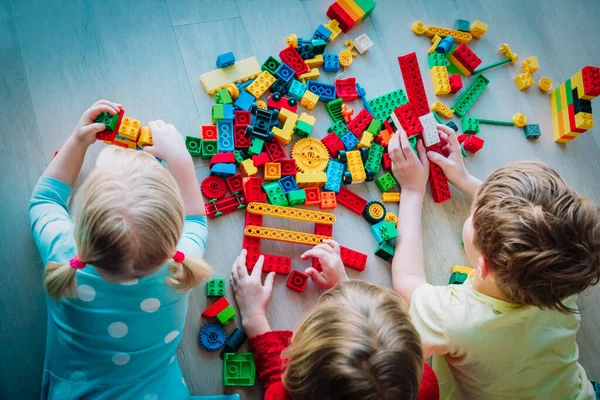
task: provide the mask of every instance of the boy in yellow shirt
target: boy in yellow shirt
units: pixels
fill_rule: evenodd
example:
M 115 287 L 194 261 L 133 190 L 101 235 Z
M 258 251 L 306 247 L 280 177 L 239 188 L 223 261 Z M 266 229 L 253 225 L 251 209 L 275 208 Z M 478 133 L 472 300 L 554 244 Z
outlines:
M 578 360 L 576 336 L 580 321 L 575 296 L 600 280 L 600 210 L 592 201 L 581 197 L 548 166 L 537 162 L 518 162 L 496 169 L 483 183 L 467 173 L 455 133 L 444 125 L 437 126 L 447 158 L 426 150 L 420 140 L 417 146 L 419 157 L 413 153 L 404 131 L 394 135 L 389 145 L 393 172 L 402 188 L 399 216 L 399 237 L 392 265 L 393 288 L 410 304 L 411 319 L 421 336 L 425 356 L 434 355 L 433 366 L 439 380 L 442 399 L 595 399 L 594 390 Z M 472 211 L 463 228 L 463 238 L 467 257 L 475 269 L 463 285 L 433 286 L 427 283 L 425 275 L 421 223 L 421 212 L 430 161 L 441 166 L 448 180 L 473 200 Z

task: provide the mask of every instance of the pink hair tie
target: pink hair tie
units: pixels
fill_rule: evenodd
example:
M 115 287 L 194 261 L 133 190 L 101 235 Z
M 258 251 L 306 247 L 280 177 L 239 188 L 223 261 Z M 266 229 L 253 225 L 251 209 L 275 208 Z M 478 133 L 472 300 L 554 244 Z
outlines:
M 173 256 L 173 260 L 177 263 L 181 263 L 183 262 L 185 258 L 185 254 L 184 253 L 180 251 L 176 251 L 175 255 Z
M 85 268 L 86 264 L 79 259 L 78 256 L 74 256 L 69 262 L 70 266 L 75 269 L 81 269 Z

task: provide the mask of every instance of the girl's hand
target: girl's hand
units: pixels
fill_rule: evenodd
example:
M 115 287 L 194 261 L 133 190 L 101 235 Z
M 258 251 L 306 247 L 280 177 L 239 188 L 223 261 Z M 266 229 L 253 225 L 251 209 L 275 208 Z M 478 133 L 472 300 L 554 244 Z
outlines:
M 246 263 L 247 250 L 243 249 L 233 264 L 232 269 L 231 282 L 235 297 L 239 307 L 243 325 L 245 330 L 250 338 L 270 330 L 266 317 L 266 308 L 272 294 L 273 284 L 275 273 L 271 272 L 265 277 L 264 286 L 261 282 L 262 271 L 264 260 L 264 256 L 260 256 L 251 273 L 252 274 L 248 274 Z
M 144 147 L 143 150 L 159 158 L 164 160 L 168 163 L 181 157 L 190 158 L 190 156 L 186 148 L 183 135 L 171 124 L 167 124 L 161 120 L 148 122 L 148 126 L 151 132 L 153 145 Z
M 419 156 L 415 155 L 411 147 L 404 129 L 400 129 L 391 139 L 388 146 L 388 152 L 392 161 L 392 171 L 403 192 L 405 191 L 414 192 L 424 196 L 429 174 L 429 164 L 422 139 L 419 139 L 416 146 Z
M 316 246 L 301 255 L 302 260 L 313 257 L 318 259 L 322 267 L 322 273 L 311 267 L 307 268 L 305 271 L 318 286 L 326 290 L 331 289 L 341 282 L 349 280 L 344 266 L 340 256 L 340 245 L 335 241 L 326 239 L 323 243 Z
M 87 147 L 93 144 L 96 140 L 96 135 L 105 129 L 105 125 L 102 123 L 95 123 L 94 121 L 100 113 L 107 112 L 112 115 L 117 114 L 122 105 L 104 100 L 99 100 L 83 113 L 72 135 L 82 144 Z

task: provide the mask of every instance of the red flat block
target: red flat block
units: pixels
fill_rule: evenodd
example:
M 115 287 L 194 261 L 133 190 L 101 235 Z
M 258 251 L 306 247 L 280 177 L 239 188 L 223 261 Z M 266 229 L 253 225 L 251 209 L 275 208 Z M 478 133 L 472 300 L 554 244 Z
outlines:
M 346 33 L 354 26 L 355 22 L 349 14 L 336 2 L 331 4 L 326 13 L 327 17 L 337 20 L 339 23 L 339 27 L 342 31 L 342 32 Z
M 290 273 L 291 267 L 291 258 L 286 256 L 279 256 L 267 254 L 264 254 L 264 262 L 262 271 L 265 273 L 274 272 L 278 274 L 287 275 Z
M 218 153 L 213 156 L 210 161 L 210 167 L 211 167 L 216 164 L 221 163 L 235 163 L 235 158 L 233 153 L 231 152 L 227 152 L 223 153 Z
M 272 162 L 283 160 L 289 158 L 284 148 L 281 143 L 277 140 L 272 140 L 274 141 L 264 143 L 264 147 Z
M 260 255 L 260 239 L 243 236 L 242 248 L 247 250 L 246 263 L 247 268 L 250 272 L 253 268 Z
M 332 237 L 333 225 L 316 223 L 315 224 L 314 234 L 319 235 Z
M 218 140 L 218 136 L 217 127 L 213 125 L 207 125 L 205 126 L 201 126 L 201 132 L 200 136 L 202 140 Z
M 246 149 L 250 148 L 251 144 L 251 139 L 246 133 L 246 125 L 242 125 L 236 124 L 234 127 L 234 147 L 237 149 Z
M 116 125 L 114 130 L 113 131 L 107 130 L 105 130 L 97 134 L 96 135 L 96 139 L 99 140 L 106 141 L 110 141 L 112 142 L 115 138 L 118 132 L 122 119 L 124 115 L 124 110 L 120 108 L 119 113 L 119 117 Z
M 587 66 L 582 69 L 582 77 L 584 89 L 584 95 L 589 96 L 593 96 L 595 97 L 600 95 L 600 68 L 591 66 Z
M 251 120 L 251 115 L 250 111 L 239 110 L 235 110 L 234 115 L 234 124 L 240 125 L 244 125 L 246 126 L 250 124 Z
M 482 60 L 465 44 L 461 43 L 455 50 L 452 54 L 460 64 L 462 64 L 468 71 L 472 72 L 481 64 Z
M 266 163 L 270 161 L 270 159 L 267 153 L 260 153 L 260 154 L 252 156 L 252 158 L 251 158 L 253 162 L 256 167 L 262 166 Z
M 449 76 L 450 88 L 451 88 L 450 93 L 456 93 L 462 89 L 463 85 L 461 76 L 457 74 L 453 74 Z
M 286 286 L 291 289 L 298 292 L 302 292 L 305 290 L 309 277 L 305 274 L 297 270 L 292 270 L 287 282 Z
M 343 246 L 340 246 L 340 254 L 343 264 L 347 267 L 358 271 L 362 271 L 365 269 L 368 256 L 367 255 L 351 249 L 347 248 Z
M 332 158 L 337 158 L 338 151 L 346 149 L 344 145 L 340 138 L 333 132 L 331 132 L 321 139 L 321 141 L 325 146 L 328 150 Z
M 348 78 L 346 79 L 338 79 L 334 82 L 336 89 L 336 96 L 343 99 L 344 101 L 348 101 L 353 100 L 358 98 L 358 95 L 356 87 L 356 78 Z
M 254 226 L 263 226 L 263 216 L 259 214 L 255 214 L 247 212 L 245 218 L 244 227 L 251 225 Z
M 236 174 L 225 179 L 226 184 L 230 193 L 233 194 L 238 193 L 243 191 L 243 179 L 241 174 L 239 173 Z
M 359 137 L 366 130 L 373 119 L 373 117 L 366 109 L 362 109 L 347 125 L 348 129 L 356 136 Z
M 387 171 L 391 170 L 392 165 L 392 161 L 388 153 L 384 153 L 382 160 L 382 165 L 383 169 Z
M 243 189 L 245 198 L 249 202 L 267 202 L 267 197 L 265 192 L 263 192 L 262 187 L 263 179 L 259 177 L 248 177 L 243 179 Z
M 282 177 L 287 176 L 294 176 L 297 174 L 297 170 L 296 161 L 293 159 L 285 159 L 287 160 L 282 160 L 280 161 L 281 169 L 281 175 Z
M 430 163 L 429 183 L 433 198 L 434 202 L 439 203 L 445 202 L 451 198 L 451 195 L 447 179 L 444 174 L 442 169 L 438 164 Z M 440 148 L 439 143 L 426 149 L 428 151 L 434 151 L 438 153 L 443 155 Z
M 279 55 L 281 60 L 295 71 L 295 75 L 296 77 L 309 71 L 309 67 L 302 58 L 294 47 L 290 46 L 280 52 Z
M 406 91 L 408 98 L 414 109 L 417 116 L 421 116 L 430 112 L 429 105 L 424 87 L 416 53 L 412 52 L 402 56 L 398 57 L 398 59 Z
M 214 318 L 222 311 L 227 307 L 230 305 L 226 297 L 222 297 L 210 306 L 202 313 L 202 317 L 207 318 Z
M 351 191 L 344 186 L 342 186 L 337 194 L 337 202 L 359 215 L 362 215 L 364 209 L 368 201 L 357 194 Z
M 320 205 L 321 201 L 320 189 L 317 187 L 307 187 L 309 188 L 305 188 L 306 199 L 305 204 L 306 205 Z

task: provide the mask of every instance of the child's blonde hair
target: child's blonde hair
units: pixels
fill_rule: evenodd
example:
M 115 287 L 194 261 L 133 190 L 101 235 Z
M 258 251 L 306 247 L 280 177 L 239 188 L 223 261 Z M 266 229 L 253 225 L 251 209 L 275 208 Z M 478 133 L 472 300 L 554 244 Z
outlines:
M 331 400 L 336 399 L 387 400 L 416 399 L 423 370 L 423 356 L 420 338 L 410 320 L 399 297 L 391 291 L 363 281 L 347 281 L 324 293 L 313 311 L 303 322 L 293 336 L 292 343 L 281 356 L 287 359 L 287 368 L 283 376 L 283 383 L 293 399 Z
M 174 255 L 183 230 L 184 214 L 183 202 L 177 184 L 171 174 L 150 154 L 111 146 L 100 153 L 96 166 L 77 194 L 75 218 L 75 239 L 78 258 L 84 263 L 93 266 L 102 277 L 112 282 L 122 282 L 151 274 Z M 182 263 L 171 262 L 170 268 L 173 275 L 167 279 L 167 283 L 183 291 L 188 290 L 198 285 L 203 277 L 210 276 L 212 268 L 200 258 L 186 256 Z M 69 265 L 50 261 L 46 267 L 44 285 L 50 297 L 57 300 L 65 296 L 74 296 L 76 287 L 75 276 L 77 270 Z

